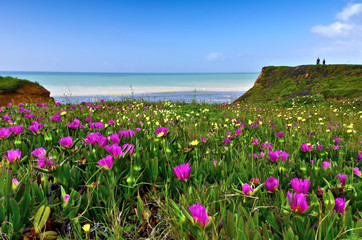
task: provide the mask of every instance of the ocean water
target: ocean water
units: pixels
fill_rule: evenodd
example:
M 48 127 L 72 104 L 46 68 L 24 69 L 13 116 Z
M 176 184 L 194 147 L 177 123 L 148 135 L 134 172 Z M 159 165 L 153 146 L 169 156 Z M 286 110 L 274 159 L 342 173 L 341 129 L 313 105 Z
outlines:
M 114 100 L 120 100 L 130 98 L 142 99 L 152 101 L 164 100 L 181 101 L 189 102 L 193 101 L 204 102 L 229 102 L 240 96 L 247 90 L 252 87 L 259 73 L 108 73 L 40 72 L 0 72 L 0 76 L 10 76 L 35 81 L 39 83 L 51 92 L 51 96 L 57 101 L 66 102 L 94 101 L 99 99 Z

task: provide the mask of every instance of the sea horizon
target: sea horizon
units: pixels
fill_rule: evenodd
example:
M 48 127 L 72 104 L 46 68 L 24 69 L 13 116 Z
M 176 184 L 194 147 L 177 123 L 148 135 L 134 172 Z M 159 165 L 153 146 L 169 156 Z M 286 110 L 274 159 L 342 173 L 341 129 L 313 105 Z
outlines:
M 16 77 L 20 79 L 26 79 L 38 83 L 46 88 L 56 100 L 65 100 L 74 102 L 83 101 L 86 99 L 121 99 L 133 97 L 140 99 L 155 99 L 159 100 L 166 99 L 176 101 L 184 101 L 188 102 L 196 100 L 210 102 L 212 99 L 218 102 L 223 101 L 232 101 L 252 87 L 259 73 L 253 72 L 241 72 L 237 73 L 233 72 L 221 73 L 126 73 L 98 72 L 62 72 L 40 71 L 0 71 L 0 75 L 7 76 Z

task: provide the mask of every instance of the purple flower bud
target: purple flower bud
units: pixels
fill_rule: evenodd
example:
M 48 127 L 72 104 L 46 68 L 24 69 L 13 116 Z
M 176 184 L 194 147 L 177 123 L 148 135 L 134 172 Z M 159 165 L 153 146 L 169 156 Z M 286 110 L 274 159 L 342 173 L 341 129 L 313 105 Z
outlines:
M 289 191 L 287 194 L 287 195 L 289 199 L 290 204 L 293 212 L 301 214 L 302 213 L 309 208 L 308 203 L 306 197 L 303 193 L 294 193 L 293 197 Z
M 343 214 L 345 210 L 345 204 L 346 200 L 341 198 L 336 198 L 335 201 L 335 205 L 333 209 L 335 211 L 338 213 Z
M 276 136 L 280 138 L 284 137 L 283 136 L 283 132 L 282 131 L 277 133 L 276 132 Z
M 253 188 L 248 185 L 249 184 L 244 183 L 242 187 L 242 189 L 245 195 L 249 195 L 255 190 Z
M 181 180 L 186 180 L 190 177 L 190 173 L 192 168 L 189 163 L 185 163 L 187 164 L 182 164 L 173 168 L 175 175 Z
M 210 220 L 207 214 L 206 208 L 199 203 L 191 206 L 189 206 L 189 209 L 193 218 L 194 218 L 195 222 L 199 222 L 202 227 L 205 227 Z
M 274 193 L 277 188 L 278 190 L 279 182 L 276 178 L 272 177 L 268 177 L 265 182 L 265 185 L 268 191 L 272 193 Z

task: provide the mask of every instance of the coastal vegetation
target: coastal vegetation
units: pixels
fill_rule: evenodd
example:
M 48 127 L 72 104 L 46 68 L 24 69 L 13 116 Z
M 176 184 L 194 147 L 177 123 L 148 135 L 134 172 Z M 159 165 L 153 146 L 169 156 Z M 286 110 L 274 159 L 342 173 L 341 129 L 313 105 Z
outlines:
M 6 76 L 0 76 L 0 91 L 5 92 L 14 91 L 24 86 L 24 84 L 35 84 L 40 85 L 36 82 L 32 82 L 28 80 L 15 78 L 14 77 Z
M 272 102 L 268 104 L 233 103 L 211 104 L 130 101 L 69 104 L 52 103 L 18 104 L 8 104 L 0 109 L 0 151 L 2 155 L 0 169 L 0 233 L 3 239 L 255 239 L 360 239 L 362 231 L 362 181 L 361 122 L 362 112 L 359 98 L 348 101 L 325 100 L 312 97 L 297 97 L 281 102 Z
M 253 87 L 237 100 L 235 101 L 264 102 L 278 100 L 283 100 L 293 98 L 297 96 L 304 96 L 321 95 L 324 99 L 339 98 L 362 98 L 362 65 L 302 65 L 297 67 L 275 66 L 264 67 Z

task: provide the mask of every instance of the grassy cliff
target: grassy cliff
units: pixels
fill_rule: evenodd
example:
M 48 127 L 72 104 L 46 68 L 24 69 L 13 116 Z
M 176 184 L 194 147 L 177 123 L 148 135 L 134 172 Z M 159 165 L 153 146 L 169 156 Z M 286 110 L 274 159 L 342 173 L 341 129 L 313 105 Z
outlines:
M 321 95 L 325 98 L 345 98 L 362 97 L 362 65 L 302 65 L 295 67 L 280 66 L 278 67 L 272 66 L 264 67 L 252 88 L 235 101 L 251 101 L 256 102 L 276 100 L 283 100 L 299 96 L 315 95 L 316 94 Z
M 14 77 L 6 76 L 7 77 L 0 76 L 0 91 L 5 92 L 9 92 L 14 91 L 24 86 L 24 84 L 35 84 L 39 85 L 39 84 L 35 82 L 35 83 L 28 80 L 15 78 Z

